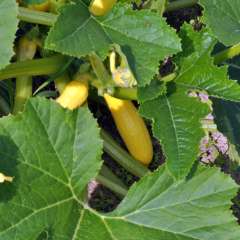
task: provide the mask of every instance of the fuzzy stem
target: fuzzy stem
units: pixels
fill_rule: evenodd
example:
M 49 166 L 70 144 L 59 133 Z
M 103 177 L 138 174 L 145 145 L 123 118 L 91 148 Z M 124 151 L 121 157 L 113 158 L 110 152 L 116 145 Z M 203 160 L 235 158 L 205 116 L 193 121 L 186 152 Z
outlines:
M 177 73 L 176 72 L 172 72 L 174 73 L 171 73 L 163 77 L 159 77 L 161 78 L 159 80 L 163 82 L 168 82 L 172 81 L 177 77 Z
M 122 88 L 118 87 L 116 88 L 115 88 L 114 92 L 114 96 L 117 98 L 129 100 L 137 100 L 137 88 Z
M 139 177 L 141 177 L 147 174 L 149 171 L 148 169 L 136 160 L 131 156 L 116 143 L 108 133 L 103 130 L 101 130 L 101 136 L 104 141 L 103 146 L 106 153 L 107 153 L 117 162 L 123 167 L 131 173 Z
M 36 24 L 40 24 L 48 26 L 53 26 L 57 18 L 57 15 L 55 14 L 39 11 L 33 10 L 27 8 L 21 7 L 19 7 L 18 18 L 23 21 Z
M 0 80 L 4 80 L 6 79 L 24 76 L 30 76 L 47 75 L 55 73 L 61 69 L 67 61 L 67 57 L 61 55 L 57 55 L 57 56 L 47 58 L 30 60 L 25 60 L 27 61 L 13 63 L 7 66 L 7 67 L 0 71 Z
M 113 182 L 107 178 L 101 175 L 99 175 L 96 177 L 96 181 L 100 183 L 114 192 L 120 194 L 118 195 L 125 196 L 127 194 L 127 190 L 119 185 Z
M 116 184 L 120 186 L 126 190 L 127 192 L 128 188 L 128 187 L 124 184 L 123 183 L 109 168 L 105 165 L 103 163 L 102 169 L 101 167 L 100 174 L 98 174 L 107 178 Z
M 32 77 L 27 77 L 23 76 L 25 77 L 18 77 L 16 80 L 16 88 L 14 104 L 13 114 L 17 114 L 18 112 L 22 111 L 26 101 L 32 96 Z
M 165 10 L 165 12 L 169 12 L 177 10 L 188 7 L 190 7 L 198 3 L 198 0 L 177 0 L 179 1 L 175 1 L 168 4 Z
M 215 54 L 214 58 L 214 62 L 215 64 L 219 64 L 238 55 L 240 55 L 240 43 L 239 43 L 235 45 L 233 45 L 233 46 L 226 49 L 216 54 Z
M 23 110 L 24 105 L 27 100 L 32 96 L 32 77 L 30 76 L 23 76 L 16 78 L 16 88 L 14 105 L 13 114 L 15 114 Z M 33 40 L 28 39 L 28 37 L 24 36 L 18 41 L 17 58 L 19 62 L 33 59 L 37 50 L 37 45 L 35 41 Z

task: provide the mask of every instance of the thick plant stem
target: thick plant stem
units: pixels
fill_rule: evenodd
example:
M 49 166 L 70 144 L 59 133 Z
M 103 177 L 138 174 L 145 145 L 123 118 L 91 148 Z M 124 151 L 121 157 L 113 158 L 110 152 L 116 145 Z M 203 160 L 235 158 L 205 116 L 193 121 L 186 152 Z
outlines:
M 15 114 L 23 110 L 24 105 L 28 98 L 32 97 L 32 77 L 30 76 L 24 76 L 16 78 L 16 87 L 14 105 L 13 114 Z M 33 59 L 37 49 L 37 45 L 35 41 L 28 39 L 28 37 L 24 36 L 19 40 L 18 44 L 17 55 L 18 61 L 23 61 L 31 59 Z
M 32 77 L 18 77 L 16 80 L 16 88 L 14 104 L 13 114 L 17 114 L 18 112 L 23 110 L 23 107 L 28 98 L 31 97 L 32 93 Z
M 101 169 L 100 171 L 100 175 L 105 177 L 106 178 L 107 178 L 116 184 L 120 186 L 126 190 L 127 192 L 128 188 L 124 183 L 123 185 L 123 183 L 109 168 L 104 164 L 103 164 Z
M 169 82 L 173 80 L 177 77 L 177 73 L 176 72 L 172 72 L 174 73 L 171 73 L 165 76 L 160 78 L 159 80 L 165 82 Z
M 149 171 L 146 167 L 141 164 L 136 160 L 132 157 L 115 142 L 112 138 L 106 131 L 102 130 L 101 131 L 101 136 L 104 141 L 103 145 L 104 147 L 105 152 L 109 154 L 114 160 L 131 173 L 139 177 L 141 177 L 147 174 Z
M 127 190 L 121 186 L 117 184 L 105 177 L 101 175 L 99 175 L 96 177 L 96 181 L 100 183 L 114 192 L 120 195 L 121 196 L 125 196 L 127 194 Z
M 7 66 L 7 67 L 0 71 L 0 80 L 4 80 L 6 79 L 24 76 L 32 76 L 47 75 L 55 73 L 61 69 L 65 64 L 66 63 L 68 58 L 62 55 L 57 55 L 55 56 L 41 59 L 27 60 L 26 61 L 13 63 Z
M 114 93 L 114 97 L 122 99 L 131 100 L 137 100 L 137 88 L 123 88 L 117 87 L 116 89 L 115 87 Z
M 234 45 L 231 47 L 216 54 L 215 54 L 214 58 L 214 62 L 215 64 L 219 64 L 238 55 L 240 55 L 240 43 L 239 43 L 235 45 Z
M 172 2 L 168 4 L 165 10 L 165 12 L 168 12 L 178 10 L 183 8 L 190 7 L 198 3 L 198 0 L 178 0 L 173 2 Z
M 55 14 L 39 11 L 33 10 L 27 8 L 21 7 L 19 7 L 18 18 L 23 21 L 31 23 L 44 25 L 49 26 L 53 26 L 57 18 L 57 15 Z

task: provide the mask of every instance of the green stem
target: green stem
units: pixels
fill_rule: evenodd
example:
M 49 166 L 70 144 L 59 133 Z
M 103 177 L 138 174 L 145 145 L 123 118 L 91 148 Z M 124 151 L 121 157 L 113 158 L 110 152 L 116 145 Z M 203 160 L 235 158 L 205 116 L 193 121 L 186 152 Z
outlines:
M 103 165 L 100 172 L 100 175 L 105 177 L 109 179 L 111 181 L 125 189 L 127 192 L 128 188 L 129 187 L 125 186 L 125 185 L 106 165 Z
M 96 177 L 96 181 L 100 183 L 114 192 L 117 193 L 122 196 L 126 196 L 127 192 L 127 190 L 119 185 L 113 182 L 107 178 L 101 175 L 99 175 Z
M 132 100 L 137 100 L 137 88 L 122 88 L 118 87 L 116 88 L 115 88 L 114 92 L 114 96 L 121 99 Z
M 132 157 L 116 143 L 108 133 L 103 130 L 101 130 L 101 136 L 104 141 L 103 146 L 106 153 L 108 154 L 117 162 L 123 167 L 131 173 L 139 177 L 141 177 L 147 174 L 149 171 L 148 169 Z
M 32 96 L 32 76 L 23 76 L 16 78 L 16 83 L 15 96 L 14 103 L 13 114 L 15 114 L 21 111 L 22 111 L 26 101 Z M 24 36 L 19 39 L 17 49 L 17 53 L 16 53 L 18 62 L 22 62 L 28 60 L 32 60 L 34 57 L 36 53 L 37 49 L 37 45 L 35 41 L 34 40 L 30 40 L 27 36 Z
M 57 56 L 47 58 L 31 60 L 25 60 L 27 61 L 13 63 L 7 66 L 7 67 L 0 71 L 0 80 L 2 80 L 24 76 L 30 76 L 47 75 L 52 74 L 60 70 L 67 60 L 67 57 L 61 55 L 57 55 Z
M 169 82 L 173 80 L 177 77 L 177 73 L 176 72 L 172 72 L 174 73 L 171 73 L 165 76 L 160 78 L 159 80 L 165 82 Z
M 220 52 L 216 54 L 215 54 L 214 58 L 214 62 L 215 64 L 219 64 L 238 55 L 240 55 L 240 43 L 239 43 L 235 45 L 234 45 L 231 47 Z
M 165 10 L 165 12 L 169 12 L 177 10 L 188 7 L 190 7 L 198 3 L 198 0 L 177 0 L 179 1 L 170 2 L 167 6 Z
M 104 64 L 101 59 L 97 54 L 93 53 L 89 55 L 88 58 L 95 73 L 97 77 L 97 81 L 96 81 L 99 89 L 108 86 L 109 81 L 111 84 L 112 80 L 112 79 L 110 75 L 106 69 Z
M 18 112 L 22 111 L 25 103 L 32 95 L 32 77 L 28 77 L 22 76 L 24 77 L 18 77 L 16 80 L 16 90 L 14 103 L 13 114 L 17 114 Z
M 57 15 L 55 14 L 49 13 L 33 10 L 27 8 L 21 7 L 19 7 L 18 12 L 18 18 L 23 21 L 36 24 L 40 24 L 49 26 L 53 26 L 56 21 L 57 17 Z

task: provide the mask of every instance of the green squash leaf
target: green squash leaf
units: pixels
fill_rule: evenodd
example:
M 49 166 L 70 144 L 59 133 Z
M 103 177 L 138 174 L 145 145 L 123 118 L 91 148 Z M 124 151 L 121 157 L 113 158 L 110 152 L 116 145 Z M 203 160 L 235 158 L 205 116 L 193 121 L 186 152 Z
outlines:
M 166 160 L 167 168 L 176 179 L 179 179 L 185 177 L 191 169 L 193 164 L 197 158 L 199 151 L 199 143 L 204 134 L 200 121 L 207 115 L 210 110 L 206 105 L 193 98 L 188 97 L 186 88 L 178 88 L 172 90 L 172 93 L 166 96 L 162 96 L 151 101 L 144 102 L 140 108 L 140 113 L 145 117 L 153 121 L 153 135 L 159 139 L 167 158 Z
M 11 59 L 11 58 L 14 54 L 13 47 L 13 43 L 15 38 L 15 34 L 17 30 L 18 21 L 17 18 L 17 12 L 18 14 L 16 0 L 0 0 L 0 52 L 0 69 L 2 69 L 7 65 L 8 65 Z
M 127 57 L 131 68 L 140 86 L 150 83 L 152 78 L 157 71 L 159 66 L 159 61 L 170 55 L 177 53 L 181 50 L 180 42 L 174 30 L 170 28 L 162 17 L 148 10 L 138 11 L 133 11 L 129 6 L 121 4 L 117 4 L 110 13 L 103 17 L 95 17 L 90 14 L 87 6 L 80 1 L 79 4 L 72 4 L 65 7 L 54 26 L 51 30 L 46 41 L 46 48 L 69 55 L 76 57 L 86 56 L 92 52 L 102 53 L 100 54 L 105 57 L 111 44 L 116 43 L 120 45 L 124 53 Z
M 236 240 L 239 238 L 240 228 L 231 214 L 229 210 L 231 203 L 230 199 L 237 193 L 237 186 L 231 178 L 225 175 L 215 168 L 206 169 L 201 167 L 193 178 L 175 182 L 168 172 L 162 168 L 153 174 L 144 178 L 132 188 L 127 196 L 116 211 L 111 215 L 112 219 L 104 218 L 113 237 L 108 239 L 126 240 L 130 234 L 132 240 L 143 240 L 147 239 L 156 240 L 162 239 L 167 240 L 207 240 L 211 239 L 228 240 Z
M 34 98 L 28 102 L 24 113 L 15 117 L 11 116 L 0 119 L 0 172 L 14 177 L 13 183 L 0 184 L 0 239 L 8 240 L 13 239 L 24 240 L 35 240 L 39 236 L 45 232 L 49 232 L 50 238 L 55 239 L 74 239 L 74 235 L 83 210 L 83 205 L 81 201 L 81 195 L 88 182 L 97 175 L 101 165 L 102 142 L 100 138 L 96 122 L 86 108 L 81 108 L 76 111 L 70 111 L 62 108 L 55 102 L 39 98 Z
M 167 87 L 165 82 L 155 79 L 153 79 L 150 84 L 144 87 L 139 87 L 137 91 L 138 91 L 138 100 L 141 102 L 143 102 L 155 99 L 156 98 L 167 93 Z
M 200 0 L 200 2 L 204 7 L 204 15 L 206 19 L 207 24 L 209 25 L 213 32 L 220 41 L 226 45 L 232 45 L 237 43 L 240 42 L 240 1 L 238 0 L 224 0 L 220 1 L 214 0 Z
M 175 60 L 179 68 L 179 72 L 178 76 L 175 80 L 176 84 L 191 89 L 200 90 L 206 91 L 210 96 L 227 100 L 234 101 L 240 101 L 240 88 L 239 84 L 235 81 L 230 81 L 228 77 L 227 70 L 227 66 L 219 67 L 214 64 L 211 55 L 212 50 L 216 43 L 216 39 L 211 35 L 207 29 L 204 29 L 200 32 L 194 32 L 191 26 L 185 25 L 181 31 L 180 35 L 183 40 L 183 52 L 176 56 Z

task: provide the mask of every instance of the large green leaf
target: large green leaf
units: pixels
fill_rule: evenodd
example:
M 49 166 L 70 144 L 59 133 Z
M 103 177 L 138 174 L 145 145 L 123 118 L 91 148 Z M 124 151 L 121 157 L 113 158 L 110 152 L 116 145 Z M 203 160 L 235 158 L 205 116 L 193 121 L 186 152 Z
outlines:
M 164 152 L 167 158 L 166 161 L 167 167 L 174 177 L 178 179 L 186 176 L 189 172 L 194 162 L 197 158 L 199 151 L 199 144 L 201 139 L 204 135 L 200 122 L 208 113 L 210 111 L 207 105 L 201 103 L 197 100 L 189 97 L 186 89 L 177 88 L 170 94 L 166 96 L 162 96 L 151 101 L 144 102 L 140 108 L 140 113 L 147 118 L 151 119 L 153 122 L 153 135 L 159 139 L 163 147 Z
M 99 130 L 94 119 L 86 108 L 81 108 L 77 111 L 71 111 L 65 110 L 52 101 L 37 98 L 28 102 L 24 114 L 2 118 L 0 122 L 0 171 L 7 175 L 15 176 L 13 184 L 0 184 L 0 240 L 16 239 L 20 240 L 24 239 L 35 240 L 44 231 L 48 232 L 54 236 L 53 239 L 72 239 L 81 215 L 80 196 L 89 181 L 96 176 L 101 166 L 101 160 L 102 142 L 99 136 Z
M 240 101 L 240 88 L 239 84 L 235 81 L 230 81 L 228 77 L 227 70 L 227 66 L 219 67 L 214 65 L 211 55 L 212 50 L 216 43 L 216 39 L 211 35 L 207 29 L 204 29 L 200 32 L 194 32 L 191 26 L 185 25 L 182 29 L 180 35 L 183 41 L 183 52 L 178 54 L 175 59 L 177 64 L 179 68 L 179 72 L 178 76 L 175 80 L 176 84 L 191 89 L 204 90 L 211 96 L 227 100 L 234 101 Z
M 232 45 L 237 43 L 240 42 L 240 1 L 238 0 L 200 0 L 200 2 L 204 7 L 204 14 L 206 18 L 206 20 L 209 25 L 214 33 L 220 41 L 226 45 Z
M 7 64 L 8 65 L 10 60 L 14 53 L 13 50 L 13 43 L 15 38 L 15 34 L 17 30 L 17 26 L 18 22 L 17 17 L 17 7 L 16 0 L 0 0 L 0 69 L 4 68 Z
M 111 43 L 116 43 L 121 46 L 128 59 L 130 65 L 138 81 L 141 86 L 148 84 L 158 69 L 159 61 L 181 50 L 180 42 L 174 30 L 170 28 L 162 17 L 148 10 L 138 11 L 133 11 L 129 6 L 121 4 L 117 4 L 111 12 L 105 17 L 95 17 L 90 14 L 87 7 L 80 0 L 80 4 L 72 4 L 65 7 L 54 26 L 51 30 L 46 41 L 46 47 L 53 50 L 76 57 L 84 56 L 94 51 L 104 53 L 105 56 L 109 49 Z
M 140 240 L 148 239 L 155 240 L 208 240 L 212 239 L 227 240 L 234 240 L 239 238 L 240 228 L 229 211 L 231 203 L 230 199 L 236 194 L 237 187 L 233 180 L 216 169 L 207 169 L 203 168 L 197 172 L 193 178 L 189 180 L 182 180 L 175 183 L 169 173 L 162 168 L 157 172 L 143 179 L 131 189 L 128 195 L 124 200 L 116 211 L 112 214 L 113 219 L 105 219 L 114 238 L 109 239 L 123 240 L 127 239 Z M 131 238 L 126 237 L 131 235 Z

